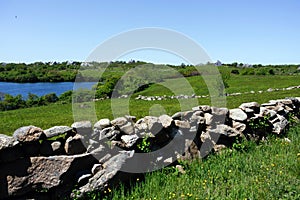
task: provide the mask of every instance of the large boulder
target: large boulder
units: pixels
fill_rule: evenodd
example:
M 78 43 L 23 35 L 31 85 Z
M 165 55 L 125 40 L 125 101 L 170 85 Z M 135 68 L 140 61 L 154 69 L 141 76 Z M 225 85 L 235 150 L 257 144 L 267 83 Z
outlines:
M 126 163 L 128 159 L 132 158 L 134 154 L 134 151 L 123 151 L 116 155 L 111 158 L 102 165 L 102 166 L 92 178 L 90 178 L 87 184 L 79 188 L 78 193 L 79 193 L 79 197 L 85 197 L 86 194 L 93 191 L 103 192 L 109 184 L 114 184 L 111 182 L 115 181 L 118 183 L 121 179 L 125 180 L 123 179 L 129 178 L 128 175 L 123 175 L 121 178 L 122 173 L 119 173 L 122 169 Z M 73 192 L 73 197 L 76 197 L 76 191 L 74 194 Z
M 20 128 L 15 131 L 13 135 L 14 139 L 20 142 L 33 142 L 41 140 L 39 139 L 44 139 L 46 137 L 42 129 L 41 128 L 30 125 L 31 126 L 25 126 Z
M 4 165 L 0 165 L 0 198 L 15 197 L 25 195 L 21 198 L 26 198 L 26 194 L 41 190 L 55 189 L 59 186 L 67 190 L 71 190 L 72 183 L 75 181 L 75 175 L 80 171 L 91 169 L 93 165 L 97 162 L 93 156 L 89 154 L 82 154 L 84 155 L 66 156 L 36 157 L 25 158 L 17 160 L 13 162 L 8 163 Z M 59 197 L 54 197 L 52 198 L 56 199 Z

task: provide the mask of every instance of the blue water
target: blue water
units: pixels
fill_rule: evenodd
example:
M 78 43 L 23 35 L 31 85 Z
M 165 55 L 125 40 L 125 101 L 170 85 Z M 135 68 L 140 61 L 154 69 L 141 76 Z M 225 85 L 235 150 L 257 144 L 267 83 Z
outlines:
M 74 86 L 74 82 L 59 82 L 55 83 L 49 82 L 27 83 L 20 83 L 4 82 L 0 82 L 0 93 L 3 92 L 1 93 L 9 94 L 14 96 L 20 94 L 25 98 L 27 97 L 28 93 L 32 93 L 41 96 L 51 93 L 56 93 L 57 97 L 58 96 L 63 93 L 70 90 L 73 90 Z M 91 89 L 94 84 L 95 86 L 96 82 L 82 82 L 80 83 L 76 83 L 75 86 L 76 89 L 81 88 L 87 89 Z

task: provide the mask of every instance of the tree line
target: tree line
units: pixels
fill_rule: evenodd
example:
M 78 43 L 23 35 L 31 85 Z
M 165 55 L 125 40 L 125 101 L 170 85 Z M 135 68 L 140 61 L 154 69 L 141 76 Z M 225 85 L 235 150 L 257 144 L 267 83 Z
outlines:
M 5 94 L 0 97 L 0 111 L 13 110 L 22 108 L 26 108 L 40 106 L 48 105 L 52 103 L 60 102 L 61 103 L 68 103 L 72 102 L 72 91 L 68 91 L 58 96 L 54 93 L 50 93 L 40 97 L 34 94 L 30 93 L 28 94 L 27 99 L 24 99 L 22 95 L 18 94 L 20 95 L 13 96 L 9 94 Z

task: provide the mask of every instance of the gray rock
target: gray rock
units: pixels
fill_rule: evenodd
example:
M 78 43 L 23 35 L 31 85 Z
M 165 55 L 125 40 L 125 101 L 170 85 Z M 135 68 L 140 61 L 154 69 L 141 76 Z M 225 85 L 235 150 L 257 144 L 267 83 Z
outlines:
M 126 124 L 119 126 L 120 131 L 124 133 L 124 134 L 131 135 L 135 133 L 134 126 L 132 122 L 127 122 Z
M 110 120 L 107 118 L 103 119 L 102 119 L 97 122 L 94 124 L 94 128 L 101 130 L 110 126 L 111 126 Z
M 103 164 L 103 169 L 99 171 L 91 178 L 87 184 L 79 188 L 79 197 L 86 197 L 85 195 L 90 192 L 95 191 L 103 192 L 112 179 L 116 179 L 118 174 L 118 173 L 126 163 L 126 161 L 132 157 L 134 153 L 135 152 L 132 151 L 128 152 L 121 152 L 117 155 L 112 157 L 108 161 Z M 122 178 L 126 178 L 126 176 Z M 127 178 L 129 178 L 128 175 Z
M 250 102 L 248 103 L 244 103 L 239 106 L 239 108 L 246 112 L 252 112 L 251 110 L 252 110 L 256 113 L 259 113 L 260 109 L 259 108 L 260 106 L 261 105 L 256 102 Z M 248 111 L 247 110 L 248 108 Z
M 13 161 L 23 156 L 24 152 L 22 150 L 19 145 L 19 142 L 17 141 L 12 137 L 6 135 L 0 134 L 0 163 L 9 162 Z
M 134 135 L 125 135 L 121 136 L 121 139 L 122 141 L 125 145 L 125 147 L 130 148 L 136 143 L 139 138 L 136 134 Z
M 175 120 L 175 125 L 180 128 L 187 129 L 191 128 L 190 123 L 187 121 Z
M 181 120 L 183 116 L 183 112 L 178 112 L 174 114 L 173 114 L 171 118 L 175 120 Z
M 211 111 L 212 111 L 210 106 L 206 105 L 201 106 L 199 107 L 201 111 L 203 111 L 205 113 L 211 113 Z
M 73 129 L 71 127 L 65 126 L 55 126 L 46 130 L 44 130 L 44 132 L 47 138 L 51 138 L 52 137 L 61 135 L 72 132 Z
M 277 100 L 271 100 L 268 102 L 273 103 L 277 104 L 280 103 L 287 105 L 292 105 L 293 103 L 291 99 L 279 99 Z
M 120 117 L 118 118 L 117 118 L 111 121 L 111 124 L 114 126 L 121 126 L 127 124 L 128 121 L 129 120 L 124 117 Z
M 205 113 L 204 116 L 206 125 L 211 125 L 213 121 L 213 115 L 208 113 Z
M 55 189 L 59 187 L 64 188 L 64 191 L 71 190 L 74 180 L 76 173 L 79 171 L 90 169 L 96 161 L 92 155 L 86 154 L 81 155 L 69 156 L 34 157 L 26 158 L 19 159 L 13 162 L 4 165 L 0 165 L 0 194 L 1 198 L 13 197 L 15 198 L 18 196 L 22 195 L 39 190 L 44 190 Z M 59 195 L 59 191 L 53 192 Z M 58 199 L 57 195 L 54 199 Z
M 31 125 L 29 126 L 25 126 L 20 128 L 15 131 L 13 135 L 14 139 L 20 142 L 30 142 L 39 141 L 41 139 L 47 138 L 46 137 L 42 129 Z
M 211 108 L 212 110 L 212 115 L 224 116 L 228 115 L 228 111 L 229 112 L 227 108 L 221 108 L 213 107 Z
M 277 116 L 279 120 L 279 121 L 273 124 L 273 128 L 272 132 L 279 135 L 280 134 L 281 134 L 285 132 L 287 127 L 289 124 L 288 120 L 282 116 L 278 115 Z
M 112 140 L 116 139 L 116 138 L 120 133 L 120 132 L 118 129 L 117 131 L 115 127 L 109 127 L 107 128 L 106 128 L 100 131 L 99 137 L 99 141 L 100 141 L 106 138 L 110 140 Z
M 125 114 L 125 119 L 126 117 L 129 121 L 134 122 L 136 122 L 137 118 L 136 120 L 136 116 L 126 115 Z
M 73 137 L 70 137 L 66 140 L 64 148 L 66 153 L 69 155 L 80 154 L 86 152 L 86 148 L 83 143 L 82 141 L 84 137 L 78 134 L 77 134 Z
M 2 134 L 0 134 L 0 151 L 4 149 L 12 147 L 18 144 L 18 141 L 15 141 L 15 139 L 13 137 Z
M 210 126 L 214 127 L 219 124 L 224 124 L 227 120 L 228 122 L 229 112 L 227 108 L 220 108 L 212 107 L 212 111 L 211 114 L 213 115 L 212 119 L 212 123 L 211 121 Z
M 100 160 L 104 158 L 105 156 L 109 156 L 110 157 L 108 150 L 102 145 L 98 145 L 100 146 L 96 148 L 91 151 L 91 153 L 95 158 L 99 160 L 100 163 Z
M 170 127 L 173 121 L 173 120 L 170 116 L 166 115 L 161 115 L 159 118 L 159 122 L 161 123 L 164 128 L 166 128 Z
M 89 121 L 80 121 L 78 122 L 74 122 L 71 126 L 77 133 L 84 136 L 85 135 L 86 135 L 90 136 L 92 133 L 92 123 Z
M 154 135 L 158 133 L 162 130 L 163 126 L 162 125 L 159 121 L 158 117 L 149 116 L 145 116 L 147 117 L 144 117 L 144 123 L 145 123 L 147 127 L 147 131 L 149 131 L 154 134 Z
M 247 114 L 240 109 L 230 109 L 229 112 L 229 117 L 234 120 L 237 121 L 238 121 L 242 122 L 247 120 Z
M 245 131 L 247 126 L 246 125 L 246 124 L 239 122 L 233 121 L 232 126 L 233 128 L 242 133 L 244 131 Z
M 217 125 L 215 129 L 212 129 L 208 130 L 208 135 L 209 133 L 211 140 L 212 138 L 213 143 L 218 144 L 223 144 L 227 146 L 228 146 L 234 142 L 236 137 L 240 137 L 241 135 L 242 134 L 238 131 L 229 126 L 223 124 L 221 125 Z

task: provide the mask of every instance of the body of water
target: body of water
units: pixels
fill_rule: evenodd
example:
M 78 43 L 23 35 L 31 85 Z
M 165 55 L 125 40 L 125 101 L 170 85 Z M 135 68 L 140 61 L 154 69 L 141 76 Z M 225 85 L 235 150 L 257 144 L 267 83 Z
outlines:
M 77 90 L 78 88 L 91 89 L 94 84 L 95 86 L 96 82 L 82 82 L 78 83 L 70 82 L 59 82 L 55 83 L 51 82 L 26 83 L 20 83 L 4 82 L 0 82 L 0 93 L 2 93 L 9 94 L 14 96 L 20 94 L 25 98 L 27 97 L 28 93 L 37 94 L 35 95 L 42 96 L 51 93 L 56 93 L 57 97 L 58 96 L 63 93 L 70 90 L 73 90 L 74 86 L 75 86 Z

